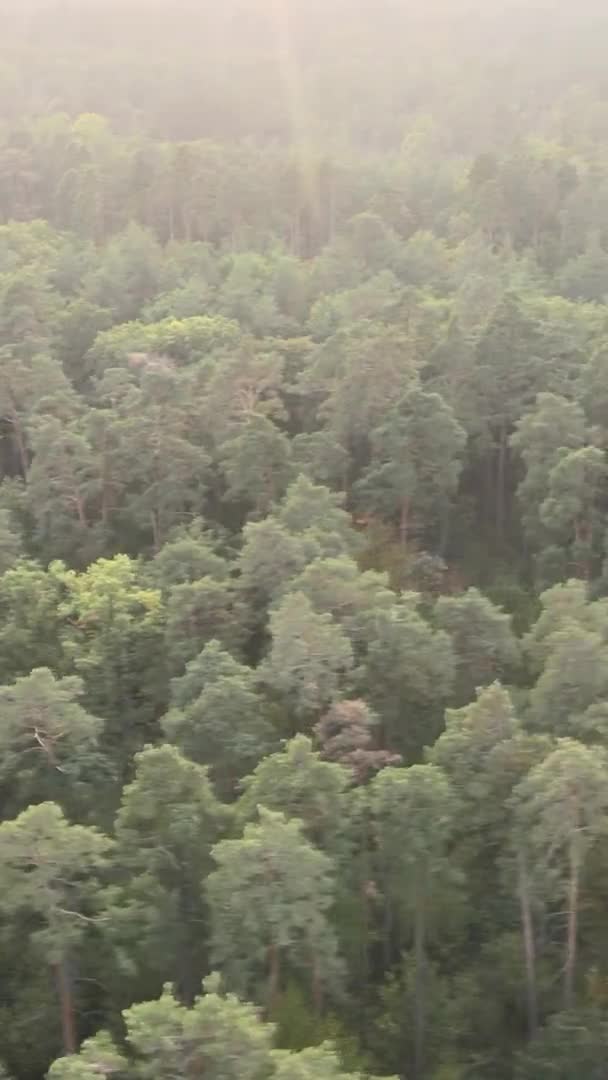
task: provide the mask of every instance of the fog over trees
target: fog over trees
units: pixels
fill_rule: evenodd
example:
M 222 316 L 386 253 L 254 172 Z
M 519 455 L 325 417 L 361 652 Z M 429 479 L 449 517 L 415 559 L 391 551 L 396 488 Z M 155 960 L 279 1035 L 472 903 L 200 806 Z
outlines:
M 10 1080 L 362 1080 L 601 1080 L 608 1053 L 608 320 L 608 9 L 598 3 L 470 3 L 466 0 L 198 0 L 0 0 L 0 1079 Z

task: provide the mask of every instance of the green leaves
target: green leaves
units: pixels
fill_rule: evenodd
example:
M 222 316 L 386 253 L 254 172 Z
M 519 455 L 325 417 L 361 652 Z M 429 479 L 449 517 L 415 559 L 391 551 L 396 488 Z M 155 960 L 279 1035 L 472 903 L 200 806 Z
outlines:
M 553 1016 L 527 1049 L 519 1055 L 515 1075 L 518 1080 L 570 1080 L 577 1075 L 583 1075 L 590 1080 L 602 1080 L 608 1046 L 608 1026 L 604 1013 L 596 1009 L 581 1009 L 567 1013 L 559 1013 Z
M 372 462 L 358 485 L 359 497 L 388 518 L 399 522 L 402 544 L 407 543 L 413 520 L 420 514 L 427 527 L 438 520 L 448 507 L 456 488 L 461 469 L 460 458 L 467 438 L 451 409 L 438 394 L 430 394 L 414 389 L 402 400 L 371 433 Z
M 476 689 L 490 684 L 495 680 L 515 671 L 519 660 L 519 646 L 512 629 L 510 617 L 476 589 L 471 588 L 461 595 L 440 597 L 435 606 L 434 614 L 437 625 L 449 634 L 452 641 L 456 657 L 457 670 L 455 691 L 458 700 L 462 705 L 473 699 Z
M 84 1041 L 78 1053 L 57 1059 L 51 1066 L 48 1073 L 49 1080 L 93 1080 L 101 1074 L 105 1078 L 109 1078 L 116 1074 L 127 1077 L 128 1073 L 127 1061 L 117 1049 L 108 1033 L 102 1032 L 98 1035 Z
M 608 112 L 598 73 L 606 67 L 600 23 L 562 10 L 540 36 L 532 4 L 506 18 L 495 3 L 464 27 L 453 2 L 437 0 L 442 18 L 419 19 L 394 0 L 337 0 L 334 19 L 322 0 L 251 3 L 141 5 L 141 0 L 89 0 L 59 20 L 47 1 L 5 0 L 0 19 L 0 430 L 0 1057 L 12 1077 L 37 1080 L 64 1043 L 50 1080 L 344 1080 L 347 1061 L 421 1080 L 597 1073 L 604 1045 L 608 782 L 608 484 Z M 202 980 L 215 959 L 227 981 L 277 1020 L 279 1049 L 257 1011 Z
M 536 888 L 547 900 L 558 895 L 565 901 L 567 920 L 563 974 L 563 994 L 564 1010 L 572 1009 L 575 997 L 578 950 L 580 891 L 590 852 L 600 836 L 604 835 L 608 826 L 608 758 L 604 749 L 599 747 L 589 748 L 571 739 L 559 739 L 555 749 L 524 778 L 513 794 L 520 853 L 527 853 L 533 862 L 533 879 Z
M 135 756 L 135 779 L 125 787 L 116 819 L 116 861 L 120 883 L 113 900 L 110 932 L 120 950 L 136 960 L 139 972 L 152 972 L 170 976 L 186 999 L 192 1000 L 206 969 L 207 951 L 207 916 L 202 894 L 202 884 L 211 867 L 210 851 L 227 823 L 227 812 L 217 801 L 204 768 L 183 758 L 175 746 L 150 747 Z
M 179 1005 L 167 986 L 159 999 L 135 1005 L 123 1012 L 127 1043 L 125 1055 L 119 1052 L 106 1032 L 84 1042 L 78 1054 L 58 1059 L 49 1070 L 49 1080 L 89 1080 L 100 1075 L 108 1078 L 116 1074 L 129 1080 L 170 1080 L 176 1076 L 192 1080 L 199 1074 L 202 1060 L 209 1080 L 261 1080 L 266 1077 L 282 1080 L 348 1080 L 349 1075 L 358 1080 L 358 1074 L 345 1073 L 335 1052 L 330 1046 L 314 1047 L 298 1053 L 273 1049 L 274 1026 L 262 1021 L 257 1009 L 220 990 L 219 980 L 214 976 L 205 980 L 203 993 L 189 1009 Z
M 371 621 L 366 659 L 360 675 L 362 689 L 366 688 L 370 702 L 380 717 L 383 743 L 386 748 L 403 754 L 405 760 L 417 756 L 439 728 L 438 715 L 449 698 L 454 676 L 454 655 L 448 635 L 442 631 L 435 631 L 425 622 L 418 610 L 419 598 L 416 594 L 404 594 L 392 607 L 374 612 Z
M 549 865 L 562 859 L 571 845 L 577 862 L 581 866 L 594 841 L 603 831 L 608 821 L 607 759 L 604 751 L 598 747 L 589 748 L 572 739 L 559 739 L 555 749 L 524 778 L 514 795 L 519 806 L 520 818 L 526 825 L 528 839 L 537 857 Z
M 166 736 L 180 747 L 187 756 L 200 763 L 209 765 L 214 779 L 222 789 L 230 791 L 235 781 L 246 773 L 276 743 L 276 736 L 267 714 L 267 707 L 258 691 L 256 672 L 235 660 L 217 641 L 210 641 L 198 656 L 187 664 L 185 674 L 172 681 L 171 708 L 162 721 Z
M 282 751 L 265 757 L 258 765 L 253 773 L 242 781 L 244 792 L 237 806 L 237 816 L 246 819 L 255 817 L 259 806 L 280 811 L 288 817 L 298 819 L 310 839 L 325 851 L 335 848 L 336 837 L 344 827 L 345 800 L 344 795 L 350 780 L 347 770 L 339 764 L 324 761 L 313 749 L 312 741 L 301 733 L 290 740 Z
M 375 777 L 370 788 L 370 803 L 374 825 L 379 862 L 389 895 L 387 902 L 415 913 L 419 900 L 427 907 L 433 893 L 448 887 L 450 875 L 448 856 L 449 844 L 458 814 L 458 800 L 445 773 L 435 765 L 415 765 L 405 769 L 386 768 Z
M 260 822 L 246 826 L 242 839 L 221 841 L 212 852 L 217 868 L 207 879 L 207 894 L 211 910 L 213 933 L 213 959 L 225 975 L 230 986 L 266 999 L 270 1009 L 280 988 L 284 968 L 312 976 L 311 990 L 318 1003 L 324 988 L 335 988 L 340 971 L 335 934 L 329 922 L 334 888 L 331 860 L 304 838 L 300 822 L 286 820 L 282 814 L 260 808 Z
M 157 729 L 157 720 L 165 699 L 167 681 L 163 637 L 164 615 L 160 591 L 149 587 L 136 563 L 124 554 L 111 559 L 98 559 L 83 574 L 70 576 L 68 595 L 62 607 L 70 629 L 64 633 L 66 650 L 84 681 L 87 704 L 106 719 L 104 745 L 120 768 L 125 768 L 130 754 L 139 749 Z
M 104 722 L 86 712 L 80 703 L 84 690 L 82 680 L 74 676 L 56 680 L 48 669 L 41 668 L 18 680 L 14 685 L 0 687 L 0 710 L 2 714 L 2 727 L 0 731 L 0 781 L 7 807 L 24 810 L 30 803 L 54 799 L 70 811 L 88 812 L 86 785 L 93 786 L 104 764 L 99 748 Z
M 59 964 L 67 950 L 79 944 L 88 926 L 98 913 L 100 904 L 99 875 L 103 871 L 112 845 L 110 840 L 95 829 L 68 823 L 57 805 L 49 802 L 30 807 L 12 821 L 5 821 L 0 826 L 0 871 L 4 883 L 0 906 L 8 918 L 27 917 L 34 919 L 34 940 L 48 964 Z
M 262 668 L 262 678 L 270 692 L 277 695 L 297 719 L 304 720 L 317 714 L 337 697 L 347 680 L 353 665 L 353 653 L 350 643 L 340 627 L 329 614 L 317 614 L 303 593 L 289 593 L 270 615 L 270 629 L 272 643 L 269 654 Z
M 290 477 L 290 447 L 288 438 L 270 421 L 262 416 L 254 416 L 231 438 L 222 445 L 220 452 L 220 460 L 227 482 L 227 497 L 234 499 L 240 499 L 248 503 L 259 513 L 267 512 L 276 499 L 283 495 Z

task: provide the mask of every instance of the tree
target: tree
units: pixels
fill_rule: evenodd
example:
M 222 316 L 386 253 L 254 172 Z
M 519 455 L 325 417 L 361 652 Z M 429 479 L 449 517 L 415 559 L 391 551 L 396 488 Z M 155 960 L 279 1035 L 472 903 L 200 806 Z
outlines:
M 229 259 L 229 269 L 221 288 L 219 299 L 221 312 L 237 320 L 246 329 L 258 334 L 270 334 L 282 331 L 284 324 L 271 291 L 272 286 L 270 278 L 271 269 L 268 261 L 255 252 L 234 253 Z
M 318 431 L 310 433 L 300 433 L 292 439 L 292 463 L 296 472 L 308 477 L 312 482 L 332 487 L 344 487 L 344 478 L 348 476 L 349 457 L 346 451 L 328 431 Z
M 34 921 L 33 943 L 55 973 L 62 1024 L 64 1051 L 69 1054 L 76 1052 L 77 1040 L 74 997 L 70 976 L 70 957 L 77 949 L 99 909 L 100 899 L 99 878 L 111 846 L 110 840 L 93 828 L 68 824 L 58 806 L 49 802 L 30 807 L 15 819 L 0 824 L 0 866 L 4 887 L 0 904 L 7 918 L 26 918 Z
M 377 611 L 388 611 L 395 602 L 395 594 L 389 586 L 387 575 L 370 570 L 361 572 L 354 559 L 345 554 L 337 557 L 317 558 L 311 561 L 292 583 L 293 591 L 300 591 L 305 594 L 318 614 L 330 613 L 348 636 L 356 654 L 364 654 L 365 647 L 375 634 L 374 623 Z
M 7 428 L 13 456 L 13 467 L 8 469 L 11 474 L 14 470 L 25 480 L 29 471 L 31 456 L 29 430 L 33 420 L 43 414 L 49 421 L 52 416 L 56 422 L 72 420 L 80 412 L 82 407 L 58 362 L 41 353 L 36 352 L 33 357 L 17 357 L 15 344 L 2 348 L 0 355 L 0 414 Z
M 356 783 L 362 783 L 371 775 L 388 765 L 398 765 L 401 761 L 400 756 L 374 747 L 374 730 L 378 724 L 378 719 L 370 708 L 361 700 L 335 702 L 316 724 L 314 730 L 321 748 L 321 756 L 327 760 L 336 762 L 350 770 Z
M 580 375 L 579 393 L 584 411 L 591 424 L 598 427 L 601 434 L 602 442 L 605 446 L 605 436 L 608 419 L 606 388 L 606 373 L 608 361 L 608 350 L 603 339 L 591 354 Z
M 11 520 L 11 516 L 8 510 L 0 509 L 0 577 L 9 569 L 15 565 L 22 553 L 22 541 Z
M 574 621 L 555 630 L 550 637 L 548 655 L 542 672 L 530 694 L 530 719 L 536 728 L 560 735 L 569 735 L 585 741 L 605 732 L 605 703 L 608 692 L 606 668 L 606 643 L 603 634 L 582 627 Z
M 290 444 L 287 436 L 265 417 L 255 417 L 242 426 L 238 433 L 221 445 L 220 460 L 227 482 L 227 497 L 233 499 L 240 499 L 251 505 L 258 514 L 266 512 L 274 502 L 284 494 L 290 478 Z
M 608 269 L 608 255 L 601 246 L 598 234 L 589 238 L 585 251 L 565 263 L 559 275 L 559 288 L 564 295 L 572 299 L 601 302 L 605 302 L 606 296 L 606 289 L 605 282 Z
M 458 1045 L 464 1034 L 467 1045 L 475 1045 L 475 1035 L 467 1029 L 468 1010 L 477 1006 L 476 1017 L 480 1015 L 484 1005 L 476 985 L 469 975 L 451 977 L 430 955 L 425 968 L 425 1073 L 432 1075 L 445 1069 L 458 1075 L 460 1067 Z M 381 1008 L 370 1034 L 370 1042 L 374 1049 L 374 1061 L 378 1061 L 383 1070 L 391 1069 L 399 1076 L 405 1062 L 414 1061 L 416 1032 L 416 1000 L 417 986 L 415 961 L 411 952 L 403 954 L 400 964 L 386 975 L 380 990 Z
M 339 444 L 346 448 L 356 465 L 365 460 L 369 433 L 381 423 L 388 410 L 404 397 L 416 383 L 415 354 L 413 345 L 400 327 L 389 326 L 371 319 L 358 319 L 346 327 L 340 328 L 318 347 L 313 362 L 298 382 L 303 392 L 320 398 L 319 413 Z
M 580 449 L 584 445 L 586 437 L 585 415 L 578 403 L 552 393 L 543 392 L 538 394 L 534 408 L 525 414 L 516 422 L 515 429 L 510 441 L 512 447 L 520 453 L 525 465 L 526 472 L 517 489 L 517 497 L 522 510 L 522 521 L 529 540 L 537 548 L 542 547 L 546 528 L 541 520 L 540 509 L 546 496 L 551 472 L 564 450 Z
M 195 378 L 203 373 L 198 363 L 210 353 L 235 345 L 239 339 L 238 324 L 218 316 L 194 315 L 180 319 L 173 309 L 165 317 L 156 322 L 149 318 L 117 324 L 107 331 L 99 333 L 87 354 L 86 360 L 91 374 L 97 374 L 101 378 L 113 371 L 122 369 L 126 363 L 133 372 L 157 368 L 162 360 L 169 369 L 192 367 L 191 373 Z
M 212 916 L 214 962 L 219 965 L 229 984 L 246 991 L 256 990 L 262 978 L 265 989 L 261 993 L 271 1014 L 280 991 L 285 968 L 307 974 L 314 1003 L 320 1009 L 324 989 L 333 987 L 340 970 L 335 937 L 329 919 L 334 890 L 331 860 L 304 838 L 301 824 L 295 820 L 286 820 L 281 814 L 260 808 L 260 824 L 247 824 L 242 839 L 220 841 L 211 852 L 218 868 L 207 878 L 207 894 Z
M 426 1013 L 425 998 L 427 931 L 431 900 L 435 892 L 443 893 L 449 887 L 452 874 L 448 857 L 448 846 L 457 813 L 456 799 L 445 774 L 436 765 L 413 765 L 407 769 L 386 768 L 371 782 L 370 797 L 386 904 L 394 919 L 401 905 L 412 921 L 416 977 L 416 1030 L 413 1068 L 415 1077 L 421 1076 L 425 1066 L 425 1035 Z
M 127 1048 L 124 1055 L 119 1052 L 108 1033 L 104 1032 L 84 1042 L 78 1054 L 58 1059 L 50 1069 L 49 1080 L 92 1080 L 101 1073 L 105 1076 L 117 1075 L 144 1080 L 167 1080 L 176 1074 L 192 1080 L 200 1067 L 200 1058 L 204 1055 L 206 1074 L 213 1080 L 254 1080 L 263 1075 L 282 1080 L 347 1080 L 349 1075 L 358 1080 L 360 1075 L 344 1073 L 337 1054 L 328 1044 L 299 1052 L 272 1049 L 274 1030 L 272 1025 L 262 1020 L 257 1009 L 222 991 L 219 980 L 216 975 L 206 978 L 202 993 L 188 1009 L 180 1005 L 167 986 L 158 1001 L 147 1001 L 132 1006 L 123 1013 L 127 1036 Z
M 475 354 L 474 345 L 467 334 L 464 315 L 460 312 L 451 318 L 444 337 L 439 343 L 428 360 L 425 386 L 428 391 L 438 393 L 441 397 L 452 409 L 458 421 L 469 434 L 475 432 L 480 421 L 475 408 L 475 397 L 472 391 L 475 363 Z M 470 272 L 464 282 L 472 292 L 475 288 L 475 276 Z M 456 308 L 463 306 L 458 292 L 456 296 Z M 475 315 L 479 315 L 477 302 L 475 306 Z M 487 279 L 483 280 L 487 288 Z
M 210 641 L 196 658 L 187 663 L 185 674 L 171 681 L 171 708 L 161 722 L 167 739 L 178 745 L 187 756 L 200 764 L 209 765 L 213 779 L 222 791 L 230 793 L 236 781 L 253 768 L 260 758 L 275 746 L 276 736 L 269 718 L 268 708 L 258 692 L 256 672 L 233 658 L 218 641 Z
M 604 1012 L 595 1008 L 581 1009 L 558 1013 L 552 1017 L 526 1050 L 519 1054 L 515 1074 L 519 1080 L 569 1080 L 578 1075 L 583 1075 L 590 1080 L 601 1080 L 603 1073 L 608 1045 L 608 1027 Z
M 210 577 L 217 581 L 223 581 L 227 578 L 229 569 L 227 560 L 217 553 L 217 540 L 200 519 L 187 527 L 178 530 L 166 542 L 152 561 L 151 574 L 155 583 L 166 592 L 174 586 L 191 583 L 206 577 Z
M 143 360 L 139 387 L 128 382 L 120 387 L 116 409 L 116 418 L 112 426 L 114 449 L 112 456 L 113 466 L 129 482 L 124 485 L 122 503 L 129 520 L 150 539 L 154 551 L 158 552 L 173 528 L 199 513 L 206 488 L 210 461 L 205 448 L 192 440 L 192 402 L 188 374 L 177 371 L 171 361 L 164 358 L 149 358 L 146 353 Z
M 538 1032 L 539 1013 L 538 974 L 537 917 L 539 913 L 543 914 L 542 890 L 533 873 L 534 855 L 527 832 L 527 824 L 515 815 L 509 845 L 505 858 L 508 879 L 511 887 L 515 881 L 519 908 L 524 960 L 525 964 L 527 1018 L 529 1039 L 534 1039 Z M 511 811 L 517 799 L 517 789 L 509 807 Z
M 506 519 L 507 482 L 509 467 L 509 438 L 514 424 L 521 416 L 527 404 L 532 402 L 540 388 L 539 377 L 542 367 L 538 352 L 538 330 L 517 296 L 510 292 L 504 296 L 491 317 L 477 345 L 474 387 L 482 429 L 482 437 L 487 444 L 486 452 L 491 454 L 495 496 L 494 508 L 496 533 L 502 540 Z
M 490 854 L 504 846 L 506 822 L 504 809 L 513 788 L 534 764 L 543 759 L 553 746 L 550 740 L 524 734 L 508 690 L 496 682 L 478 690 L 476 700 L 463 708 L 447 710 L 445 728 L 429 752 L 429 760 L 446 772 L 459 796 L 461 808 L 460 833 L 473 858 L 485 853 L 490 834 L 495 838 L 489 846 Z
M 48 273 L 34 263 L 3 273 L 0 282 L 0 349 L 12 351 L 18 344 L 26 360 L 31 360 L 47 350 L 49 339 L 49 331 L 60 310 L 61 299 L 50 283 Z
M 335 699 L 348 678 L 353 665 L 353 653 L 348 639 L 330 614 L 316 614 L 304 593 L 289 593 L 270 614 L 271 648 L 261 670 L 262 680 L 272 693 L 278 695 L 294 718 L 305 719 L 318 713 Z
M 278 510 L 277 516 L 279 521 L 290 533 L 317 541 L 325 555 L 342 554 L 355 554 L 359 546 L 359 539 L 353 527 L 351 517 L 344 509 L 344 495 L 335 493 L 323 485 L 315 484 L 304 475 L 300 475 L 290 485 Z
M 604 599 L 590 601 L 588 585 L 581 579 L 574 578 L 545 590 L 540 597 L 540 614 L 523 641 L 523 645 L 529 667 L 533 674 L 538 677 L 542 672 L 552 652 L 555 632 L 570 628 L 573 625 L 605 637 L 608 632 L 608 602 Z
M 256 610 L 258 620 L 270 602 L 282 596 L 308 564 L 322 557 L 332 558 L 355 553 L 360 546 L 360 539 L 352 526 L 351 518 L 342 507 L 343 497 L 320 485 L 313 484 L 307 477 L 300 475 L 289 487 L 279 507 L 262 521 L 246 523 L 243 532 L 243 545 L 238 562 L 240 582 L 245 594 Z M 357 573 L 354 563 L 351 571 Z
M 236 330 L 234 348 L 228 355 L 224 355 L 211 371 L 205 398 L 205 415 L 216 445 L 219 448 L 249 425 L 253 425 L 252 432 L 269 439 L 269 444 L 280 450 L 282 444 L 278 438 L 281 430 L 276 426 L 287 419 L 282 397 L 284 375 L 282 357 L 277 350 L 268 351 L 251 338 L 243 336 L 237 324 L 233 324 Z
M 297 1053 L 281 1050 L 273 1053 L 276 1080 L 346 1080 L 350 1075 L 355 1080 L 358 1074 L 346 1073 L 339 1056 L 331 1044 L 326 1044 L 319 1046 L 309 1047 Z
M 163 629 L 164 614 L 159 590 L 149 588 L 137 564 L 126 555 L 118 555 L 112 559 L 100 559 L 90 565 L 85 572 L 70 576 L 68 590 L 61 609 L 68 624 L 64 633 L 64 645 L 84 683 L 86 705 L 106 720 L 103 745 L 120 771 L 127 768 L 130 756 L 157 732 L 158 717 L 165 703 L 166 687 L 166 668 Z
M 459 862 L 466 872 L 468 888 L 481 899 L 489 896 L 489 882 L 493 883 L 491 893 L 494 904 L 501 905 L 507 878 L 510 895 L 516 882 L 525 964 L 529 1031 L 535 1032 L 537 1020 L 537 990 L 534 910 L 536 899 L 529 872 L 530 860 L 526 846 L 520 842 L 523 834 L 514 829 L 510 802 L 513 791 L 533 767 L 544 760 L 553 747 L 552 739 L 523 732 L 508 691 L 497 683 L 479 690 L 477 700 L 464 708 L 446 711 L 446 728 L 430 751 L 429 760 L 445 770 L 458 794 L 460 802 L 459 820 L 455 825 Z M 519 983 L 515 982 L 516 991 L 519 995 Z
M 218 639 L 227 648 L 238 654 L 246 632 L 246 624 L 242 603 L 236 590 L 229 581 L 218 581 L 209 575 L 198 580 L 175 585 L 169 590 L 167 598 L 165 639 L 169 658 L 175 671 L 182 670 L 184 664 L 196 657 L 208 642 Z
M 206 1071 L 211 1080 L 253 1080 L 271 1069 L 272 1026 L 262 1022 L 256 1009 L 233 996 L 220 993 L 217 979 L 210 977 L 205 983 L 205 991 L 189 1009 L 180 1004 L 167 986 L 159 999 L 133 1005 L 123 1013 L 127 1034 L 127 1060 L 119 1054 L 108 1035 L 103 1034 L 84 1044 L 78 1057 L 60 1059 L 53 1065 L 49 1075 L 54 1080 L 86 1080 L 102 1071 L 106 1075 L 118 1074 L 143 1080 L 166 1080 L 175 1075 L 193 1078 L 200 1066 L 200 1057 L 204 1055 Z
M 516 668 L 519 658 L 518 644 L 512 629 L 511 618 L 476 589 L 471 588 L 461 595 L 440 597 L 435 606 L 434 614 L 437 625 L 450 636 L 455 653 L 457 668 L 455 695 L 458 704 L 465 704 L 473 698 L 478 687 L 486 686 L 498 679 L 502 679 Z
M 85 388 L 90 374 L 85 358 L 92 347 L 98 334 L 109 329 L 111 325 L 111 312 L 107 309 L 91 302 L 79 296 L 68 303 L 58 319 L 54 335 L 53 352 L 61 362 L 64 370 L 72 383 L 79 391 Z
M 116 1074 L 123 1076 L 129 1075 L 127 1061 L 118 1050 L 109 1034 L 104 1031 L 97 1035 L 84 1041 L 77 1054 L 73 1053 L 56 1059 L 52 1064 L 48 1072 L 49 1080 L 93 1080 L 101 1074 L 105 1077 L 110 1077 Z
M 238 559 L 239 579 L 244 592 L 258 608 L 265 609 L 271 601 L 280 596 L 306 564 L 320 554 L 320 548 L 315 539 L 292 534 L 273 514 L 258 522 L 248 522 L 243 529 L 243 545 Z
M 172 980 L 183 1000 L 193 1001 L 205 969 L 208 918 L 201 890 L 202 883 L 212 867 L 210 851 L 220 835 L 226 820 L 225 810 L 216 799 L 204 768 L 183 758 L 175 746 L 147 747 L 135 757 L 135 778 L 124 789 L 115 824 L 116 846 L 115 862 L 123 879 L 114 901 L 110 927 L 122 946 L 137 956 L 140 968 Z
M 253 773 L 242 781 L 243 793 L 237 806 L 237 815 L 245 820 L 254 818 L 259 806 L 279 811 L 289 818 L 298 818 L 309 839 L 323 850 L 335 852 L 337 838 L 342 830 L 345 806 L 344 794 L 349 782 L 348 772 L 339 764 L 323 761 L 319 753 L 314 751 L 311 739 L 300 733 L 289 741 L 282 751 L 267 756 L 259 763 Z
M 356 215 L 347 222 L 345 233 L 347 241 L 355 258 L 360 258 L 365 264 L 367 269 L 379 271 L 395 263 L 399 256 L 399 238 L 380 216 L 369 211 Z
M 85 294 L 89 300 L 111 311 L 116 322 L 126 322 L 137 317 L 145 302 L 150 300 L 157 293 L 161 272 L 162 256 L 160 246 L 152 234 L 132 221 L 123 232 L 110 240 L 95 269 L 90 272 L 85 283 Z
M 379 739 L 382 748 L 402 754 L 405 761 L 411 761 L 419 755 L 424 745 L 430 743 L 439 726 L 439 718 L 453 686 L 455 659 L 449 636 L 443 631 L 433 629 L 418 612 L 419 598 L 417 594 L 404 594 L 392 607 L 374 612 L 371 622 L 369 641 L 364 664 L 360 670 L 358 684 L 380 718 Z
M 608 474 L 604 453 L 596 447 L 588 446 L 580 449 L 562 453 L 549 474 L 548 483 L 548 493 L 540 508 L 541 521 L 553 534 L 557 542 L 568 547 L 577 575 L 587 580 L 591 577 L 593 561 L 603 538 L 604 526 L 601 508 L 605 493 Z
M 400 541 L 406 546 L 416 519 L 420 531 L 445 522 L 450 500 L 456 489 L 461 469 L 460 459 L 466 438 L 451 409 L 438 394 L 430 394 L 415 388 L 401 401 L 371 433 L 372 462 L 356 488 L 364 505 L 371 506 L 389 519 L 398 522 Z
M 544 875 L 549 889 L 564 896 L 566 902 L 567 928 L 563 974 L 563 997 L 565 1009 L 571 1009 L 574 1003 L 581 882 L 593 843 L 606 826 L 608 807 L 608 764 L 604 751 L 598 747 L 589 748 L 571 739 L 560 739 L 556 748 L 524 778 L 513 794 L 521 829 L 526 831 L 539 874 Z
M 20 678 L 12 685 L 0 687 L 0 708 L 3 718 L 0 740 L 0 780 L 5 808 L 17 812 L 36 802 L 56 801 L 68 811 L 90 815 L 92 807 L 89 789 L 95 786 L 96 776 L 103 775 L 103 760 L 98 748 L 104 722 L 90 714 L 78 703 L 84 692 L 82 680 L 73 676 L 56 679 L 47 668 L 33 670 L 29 676 Z
M 95 536 L 94 527 L 99 520 L 100 499 L 102 482 L 94 452 L 85 434 L 76 426 L 63 424 L 55 417 L 41 417 L 33 428 L 30 441 L 33 457 L 27 476 L 27 491 L 28 503 L 36 525 L 38 542 L 43 550 L 54 556 L 87 563 L 100 553 L 101 535 Z
M 0 605 L 3 615 L 0 631 L 0 671 L 3 682 L 9 682 L 19 676 L 28 674 L 32 669 L 45 667 L 58 672 L 65 672 L 66 664 L 64 633 L 66 624 L 64 605 L 74 575 L 60 562 L 54 562 L 45 570 L 37 562 L 23 560 L 17 563 L 0 576 Z
M 400 253 L 399 264 L 400 276 L 407 284 L 420 287 L 430 283 L 436 291 L 442 292 L 447 281 L 449 270 L 448 254 L 445 243 L 435 236 L 433 232 L 425 230 L 419 230 L 410 237 Z

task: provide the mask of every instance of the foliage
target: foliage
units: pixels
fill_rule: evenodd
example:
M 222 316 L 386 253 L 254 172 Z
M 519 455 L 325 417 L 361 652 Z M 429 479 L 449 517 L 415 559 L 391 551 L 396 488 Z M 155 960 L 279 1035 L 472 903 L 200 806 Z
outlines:
M 231 986 L 264 996 L 270 1010 L 280 989 L 284 966 L 311 972 L 311 992 L 316 1004 L 320 1005 L 324 988 L 335 989 L 340 970 L 336 939 L 329 918 L 333 897 L 332 863 L 330 859 L 304 838 L 301 824 L 296 820 L 287 820 L 282 814 L 259 807 L 260 823 L 246 825 L 242 839 L 221 841 L 211 852 L 218 868 L 207 879 L 207 890 L 212 916 L 212 947 L 214 962 L 220 966 Z
M 20 1080 L 176 1078 L 340 1080 L 391 1071 L 413 1080 L 597 1076 L 605 1071 L 608 709 L 608 110 L 605 93 L 606 13 L 494 2 L 466 19 L 462 0 L 432 0 L 427 10 L 383 0 L 296 1 L 152 4 L 91 0 L 84 4 L 5 0 L 0 9 L 0 1072 Z M 214 963 L 241 1001 L 205 979 Z

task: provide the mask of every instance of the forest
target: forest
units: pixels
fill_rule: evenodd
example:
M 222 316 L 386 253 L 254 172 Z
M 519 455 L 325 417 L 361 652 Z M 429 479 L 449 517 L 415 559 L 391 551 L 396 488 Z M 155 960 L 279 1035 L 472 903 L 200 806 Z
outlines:
M 605 1080 L 608 1043 L 608 11 L 595 4 L 386 0 L 0 0 L 0 1080 Z

